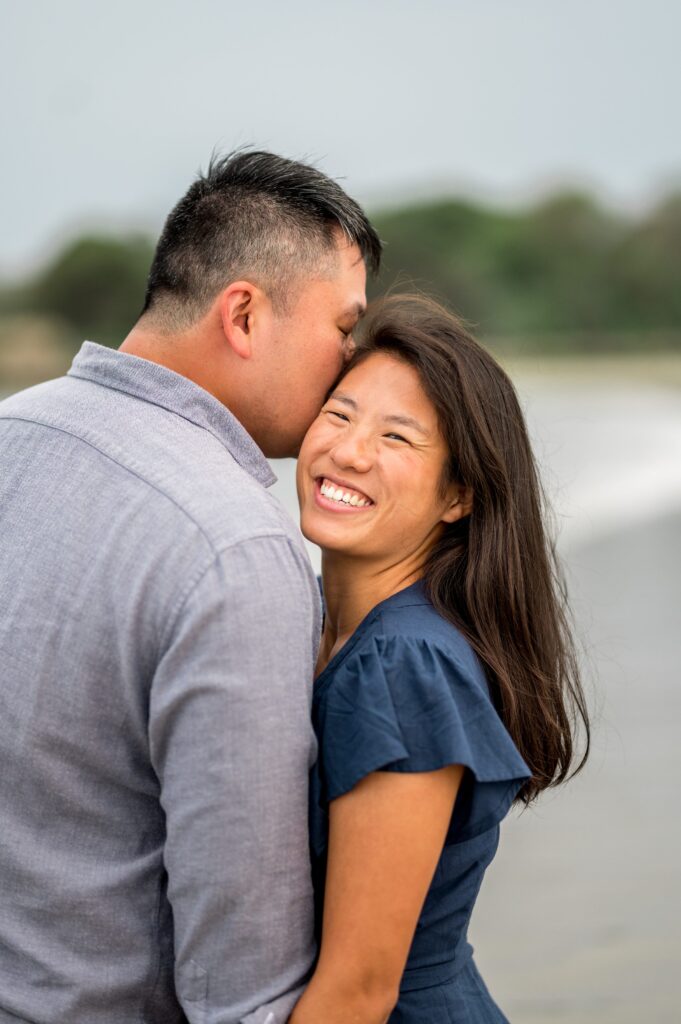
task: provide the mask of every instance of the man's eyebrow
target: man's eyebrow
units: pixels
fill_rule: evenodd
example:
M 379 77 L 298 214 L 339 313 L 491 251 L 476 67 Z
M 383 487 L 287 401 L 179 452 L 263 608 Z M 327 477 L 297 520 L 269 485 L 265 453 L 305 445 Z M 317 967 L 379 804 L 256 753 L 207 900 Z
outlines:
M 353 318 L 358 321 L 366 313 L 366 305 L 360 302 L 358 302 L 345 310 L 341 316 L 341 319 L 349 318 Z

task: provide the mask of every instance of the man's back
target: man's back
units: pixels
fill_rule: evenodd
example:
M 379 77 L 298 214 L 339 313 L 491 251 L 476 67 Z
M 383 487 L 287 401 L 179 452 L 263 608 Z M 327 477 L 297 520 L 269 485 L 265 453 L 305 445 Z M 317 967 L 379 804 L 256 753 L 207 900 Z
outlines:
M 308 712 L 318 618 L 314 580 L 297 536 L 263 486 L 270 481 L 265 461 L 243 430 L 218 402 L 184 378 L 143 360 L 86 344 L 70 375 L 0 403 L 0 676 L 0 1020 L 100 1024 L 206 1022 L 283 1020 L 312 957 L 306 806 L 307 771 L 315 753 Z

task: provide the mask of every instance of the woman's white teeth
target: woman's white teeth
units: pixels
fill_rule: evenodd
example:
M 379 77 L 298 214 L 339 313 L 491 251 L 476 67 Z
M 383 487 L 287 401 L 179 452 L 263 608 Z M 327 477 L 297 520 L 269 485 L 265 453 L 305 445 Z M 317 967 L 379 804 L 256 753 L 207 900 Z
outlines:
M 326 497 L 340 503 L 348 504 L 354 507 L 364 507 L 371 504 L 370 500 L 365 498 L 360 498 L 357 494 L 346 492 L 325 481 L 321 485 L 321 493 Z

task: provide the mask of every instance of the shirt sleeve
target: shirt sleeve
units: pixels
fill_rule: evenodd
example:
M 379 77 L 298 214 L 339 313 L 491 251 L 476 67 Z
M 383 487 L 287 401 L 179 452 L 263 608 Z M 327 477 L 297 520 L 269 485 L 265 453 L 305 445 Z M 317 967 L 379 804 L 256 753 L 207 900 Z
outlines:
M 173 911 L 177 994 L 190 1024 L 284 1024 L 300 994 L 315 955 L 307 823 L 308 773 L 317 751 L 309 714 L 318 595 L 301 557 L 283 536 L 253 538 L 218 555 L 190 591 L 176 617 L 152 683 L 149 726 L 152 762 L 159 779 L 167 829 L 165 852 L 169 900 Z
M 492 704 L 483 677 L 471 672 L 469 660 L 428 641 L 397 636 L 373 636 L 343 662 L 320 698 L 316 719 L 320 745 L 320 772 L 326 800 L 330 801 L 348 792 L 371 771 L 420 772 L 433 771 L 453 763 L 467 768 L 457 799 L 447 842 L 458 842 L 480 834 L 501 821 L 530 772 Z

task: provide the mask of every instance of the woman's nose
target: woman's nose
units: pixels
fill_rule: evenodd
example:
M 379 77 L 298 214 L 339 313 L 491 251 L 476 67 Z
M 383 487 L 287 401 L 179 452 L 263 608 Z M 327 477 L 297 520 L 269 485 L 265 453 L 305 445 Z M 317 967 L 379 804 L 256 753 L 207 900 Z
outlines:
M 354 469 L 359 472 L 365 472 L 371 467 L 372 461 L 371 452 L 366 440 L 355 433 L 347 435 L 338 441 L 331 451 L 331 458 L 337 466 Z

